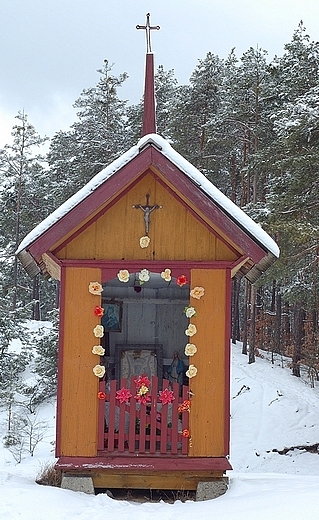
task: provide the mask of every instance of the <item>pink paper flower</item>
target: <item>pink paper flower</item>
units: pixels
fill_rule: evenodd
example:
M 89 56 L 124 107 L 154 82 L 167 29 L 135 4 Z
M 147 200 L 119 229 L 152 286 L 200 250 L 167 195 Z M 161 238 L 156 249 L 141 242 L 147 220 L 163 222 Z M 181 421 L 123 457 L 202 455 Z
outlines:
M 137 379 L 133 380 L 137 387 L 137 389 L 139 389 L 143 386 L 149 387 L 151 383 L 147 376 L 148 375 L 141 375 L 143 376 L 139 376 Z
M 159 399 L 162 403 L 163 405 L 166 404 L 170 404 L 175 398 L 173 392 L 167 388 L 162 391 L 159 392 Z
M 122 388 L 116 392 L 116 399 L 118 399 L 120 403 L 127 403 L 132 396 L 132 395 L 129 390 L 130 389 L 124 388 Z

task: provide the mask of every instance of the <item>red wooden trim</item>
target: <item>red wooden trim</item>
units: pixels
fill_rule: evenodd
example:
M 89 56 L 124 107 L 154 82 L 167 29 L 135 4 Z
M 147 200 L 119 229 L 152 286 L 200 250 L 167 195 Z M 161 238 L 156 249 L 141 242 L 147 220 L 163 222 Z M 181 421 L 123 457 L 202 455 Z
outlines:
M 230 357 L 231 353 L 231 344 L 230 346 L 231 338 L 231 272 L 228 268 L 226 271 L 226 306 L 225 329 L 225 429 L 224 444 L 225 454 L 229 455 L 230 449 L 230 365 L 231 361 Z
M 61 417 L 62 395 L 62 374 L 64 347 L 64 331 L 65 309 L 66 294 L 65 287 L 65 274 L 66 270 L 63 266 L 61 269 L 60 294 L 60 300 L 59 305 L 60 309 L 59 316 L 59 337 L 58 360 L 58 366 L 57 389 L 57 400 L 56 423 L 56 439 L 55 456 L 58 457 L 61 455 Z
M 103 183 L 94 191 L 39 237 L 27 248 L 35 259 L 39 260 L 42 254 L 49 249 L 97 209 L 111 199 L 125 186 L 139 177 L 150 165 L 154 165 L 162 174 L 166 178 L 204 214 L 217 225 L 217 226 L 257 264 L 266 254 L 268 250 L 254 237 L 250 237 L 249 232 L 241 228 L 239 224 L 234 221 L 213 201 L 168 159 L 153 146 L 148 146 Z
M 114 470 L 121 470 L 144 473 L 142 471 L 166 471 L 170 472 L 183 471 L 188 471 L 192 472 L 199 471 L 220 471 L 231 470 L 232 468 L 226 457 L 174 457 L 162 455 L 156 456 L 144 456 L 140 453 L 135 456 L 118 456 L 100 455 L 96 457 L 60 457 L 55 466 L 63 471 Z
M 39 237 L 27 248 L 35 259 L 39 259 L 43 253 L 50 249 L 53 245 L 59 241 L 67 234 L 97 209 L 111 199 L 129 183 L 140 176 L 151 163 L 151 146 L 144 149 L 124 166 L 104 182 L 93 192 L 72 209 Z
M 188 270 L 193 269 L 220 269 L 233 268 L 237 262 L 229 261 L 194 261 L 172 260 L 160 260 L 156 261 L 152 260 L 105 260 L 83 259 L 67 259 L 65 260 L 61 260 L 61 264 L 66 267 L 93 267 L 103 269 L 113 269 L 117 270 L 125 267 L 138 270 L 148 267 L 156 271 L 167 267 L 171 267 L 177 269 L 184 269 Z
M 199 215 L 180 197 L 179 193 L 175 191 L 169 186 L 157 175 L 154 172 L 153 175 L 156 179 L 156 181 L 169 191 L 172 196 L 183 206 L 211 233 L 223 243 L 234 253 L 238 255 L 238 251 L 224 238 L 214 229 Z
M 149 53 L 150 54 L 146 54 L 145 75 L 144 101 L 143 124 L 142 133 L 142 137 L 148 134 L 156 133 L 155 99 L 154 74 L 154 63 L 153 54 Z
M 99 400 L 98 415 L 98 450 L 100 451 L 104 449 L 104 436 L 105 414 L 105 402 L 104 398 Z M 99 391 L 105 393 L 105 381 L 100 381 L 99 386 Z
M 137 184 L 147 175 L 153 172 L 150 170 L 145 170 L 142 174 L 137 177 L 133 182 L 126 186 L 126 188 L 119 193 L 119 195 L 112 200 L 107 206 L 102 209 L 82 226 L 74 233 L 72 234 L 65 240 L 55 249 L 53 251 L 54 254 L 57 254 L 60 250 L 77 237 L 95 222 L 111 208 Z
M 245 253 L 252 258 L 256 264 L 266 255 L 267 250 L 259 243 L 255 237 L 250 237 L 249 232 L 242 229 L 238 223 L 234 221 L 218 206 L 216 202 L 211 199 L 184 174 L 168 159 L 154 147 L 151 147 L 151 162 L 161 173 L 169 181 L 201 211 L 225 233 L 225 235 L 230 237 L 234 243 L 240 247 Z

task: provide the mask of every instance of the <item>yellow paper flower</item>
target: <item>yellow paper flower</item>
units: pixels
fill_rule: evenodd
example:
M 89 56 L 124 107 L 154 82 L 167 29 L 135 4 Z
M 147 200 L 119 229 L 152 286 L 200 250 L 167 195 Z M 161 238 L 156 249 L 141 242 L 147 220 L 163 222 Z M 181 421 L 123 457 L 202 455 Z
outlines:
M 168 282 L 171 281 L 171 270 L 167 268 L 168 269 L 165 269 L 162 273 L 161 271 L 161 276 L 164 280 Z
M 98 355 L 103 356 L 105 353 L 105 349 L 100 345 L 94 345 L 92 349 L 92 353 Z
M 100 365 L 95 365 L 97 366 L 93 367 L 93 372 L 97 377 L 102 378 L 105 374 L 105 367 Z
M 190 337 L 191 337 L 197 333 L 197 329 L 195 325 L 193 324 L 189 324 L 187 330 L 186 328 L 185 334 Z
M 189 343 L 185 345 L 185 355 L 188 356 L 192 356 L 197 352 L 197 348 L 195 344 Z
M 101 325 L 96 325 L 96 326 L 93 330 L 94 336 L 98 338 L 102 338 L 104 335 L 104 327 Z
M 150 242 L 150 238 L 147 236 L 142 236 L 140 239 L 140 247 L 143 248 L 147 248 L 149 246 Z
M 119 281 L 124 282 L 128 282 L 129 280 L 130 274 L 128 270 L 124 269 L 125 270 L 120 270 L 117 274 Z
M 205 291 L 203 287 L 195 287 L 190 291 L 190 295 L 191 297 L 199 300 L 202 296 L 204 296 Z
M 196 376 L 197 374 L 197 368 L 193 365 L 191 364 L 186 372 L 186 375 L 188 378 L 192 378 Z
M 89 292 L 92 294 L 97 295 L 101 295 L 102 291 L 103 293 L 103 288 L 101 284 L 98 282 L 90 282 L 89 285 Z
M 148 394 L 146 393 L 150 390 L 149 389 L 146 385 L 142 385 L 139 390 L 138 393 L 139 395 L 143 395 Z

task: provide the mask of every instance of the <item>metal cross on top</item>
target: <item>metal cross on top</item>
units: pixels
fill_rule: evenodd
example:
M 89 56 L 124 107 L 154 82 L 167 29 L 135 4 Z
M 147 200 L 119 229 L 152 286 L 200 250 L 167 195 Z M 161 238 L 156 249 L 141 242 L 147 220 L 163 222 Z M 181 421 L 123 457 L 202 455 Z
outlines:
M 157 204 L 152 206 L 149 205 L 149 201 L 150 195 L 146 193 L 146 205 L 136 204 L 138 205 L 133 205 L 133 208 L 137 209 L 141 209 L 144 213 L 145 229 L 145 233 L 148 237 L 149 230 L 150 220 L 150 213 L 155 210 L 157 209 L 161 209 L 163 207 Z
M 150 13 L 147 13 L 146 16 L 146 25 L 142 26 L 143 25 L 136 25 L 136 29 L 142 29 L 146 31 L 146 39 L 147 49 L 147 53 L 151 53 L 151 30 L 159 30 L 160 28 L 160 26 L 151 26 L 150 23 Z

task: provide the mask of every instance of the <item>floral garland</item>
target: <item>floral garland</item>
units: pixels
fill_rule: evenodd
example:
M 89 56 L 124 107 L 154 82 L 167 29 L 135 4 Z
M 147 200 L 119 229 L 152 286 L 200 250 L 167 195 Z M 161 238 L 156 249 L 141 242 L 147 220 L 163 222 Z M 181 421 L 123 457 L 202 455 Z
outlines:
M 136 392 L 133 398 L 140 404 L 145 405 L 151 401 L 149 393 L 151 383 L 147 376 L 143 375 L 134 380 L 136 387 Z M 162 405 L 171 404 L 175 397 L 172 391 L 167 388 L 159 392 L 158 398 Z M 116 392 L 116 398 L 121 404 L 126 403 L 133 397 L 129 389 L 124 387 Z M 196 300 L 200 300 L 205 295 L 205 289 L 199 285 L 190 290 L 190 297 Z M 98 282 L 89 282 L 89 293 L 100 296 L 103 290 L 103 286 Z M 150 272 L 146 269 L 142 269 L 138 274 L 138 279 L 140 286 L 150 280 Z M 130 272 L 126 269 L 122 269 L 117 273 L 117 277 L 120 282 L 127 283 L 130 278 Z M 191 319 L 197 316 L 197 312 L 194 306 L 188 304 L 183 311 L 187 318 Z M 184 351 L 186 356 L 191 357 L 195 355 L 197 351 L 197 346 L 193 343 L 187 343 Z M 105 367 L 97 363 L 92 369 L 94 374 L 99 378 L 103 378 L 105 374 Z M 197 326 L 193 323 L 189 323 L 185 333 L 186 336 L 191 338 L 197 334 Z M 191 401 L 186 399 L 178 408 L 179 413 L 187 412 L 190 413 Z M 93 333 L 96 338 L 102 338 L 104 335 L 104 327 L 99 324 L 93 328 Z M 186 376 L 190 379 L 196 376 L 198 371 L 194 364 L 190 364 L 186 372 Z M 167 268 L 161 272 L 161 278 L 167 282 L 171 282 L 172 278 L 171 273 L 171 269 Z M 181 287 L 189 283 L 186 275 L 181 275 L 176 278 L 176 284 Z M 93 354 L 101 356 L 105 355 L 105 349 L 100 345 L 95 345 L 92 349 Z M 145 248 L 149 246 L 151 239 L 147 236 L 140 237 L 140 247 Z M 94 316 L 102 318 L 104 310 L 101 306 L 94 306 Z M 189 429 L 184 429 L 181 433 L 183 437 L 189 438 L 189 447 L 193 446 Z M 105 392 L 98 392 L 98 399 L 105 400 L 106 396 Z

